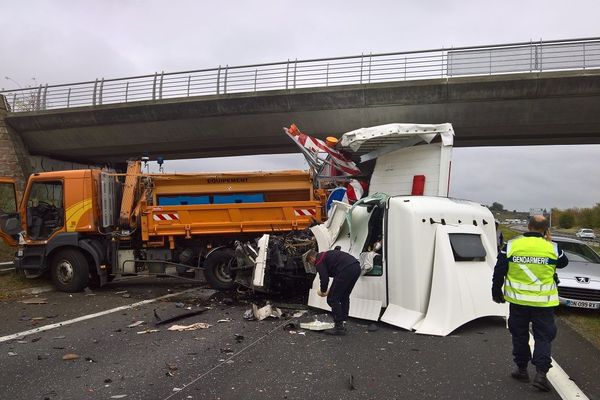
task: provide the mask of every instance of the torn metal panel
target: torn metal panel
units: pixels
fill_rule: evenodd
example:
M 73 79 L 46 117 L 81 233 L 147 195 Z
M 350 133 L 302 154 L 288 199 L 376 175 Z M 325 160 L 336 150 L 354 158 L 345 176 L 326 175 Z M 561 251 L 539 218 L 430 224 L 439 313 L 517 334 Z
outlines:
M 256 258 L 256 263 L 253 274 L 253 279 L 252 283 L 254 288 L 264 288 L 264 281 L 267 265 L 267 254 L 269 242 L 269 234 L 264 234 L 258 241 L 258 254 Z
M 416 311 L 407 309 L 395 304 L 388 304 L 387 308 L 381 318 L 381 321 L 407 330 L 412 330 L 416 324 L 424 318 L 424 314 Z
M 390 149 L 411 146 L 420 143 L 431 143 L 436 136 L 440 136 L 444 146 L 452 146 L 454 133 L 451 123 L 437 124 L 408 124 L 395 123 L 365 128 L 361 128 L 344 134 L 341 139 L 337 147 L 345 151 L 350 152 L 356 155 L 363 155 L 386 148 Z

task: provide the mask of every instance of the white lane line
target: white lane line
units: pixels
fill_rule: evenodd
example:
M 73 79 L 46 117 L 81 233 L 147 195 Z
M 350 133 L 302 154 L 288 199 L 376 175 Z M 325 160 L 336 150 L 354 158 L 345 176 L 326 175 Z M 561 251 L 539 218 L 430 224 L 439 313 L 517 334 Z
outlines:
M 552 357 L 552 368 L 548 371 L 547 376 L 548 379 L 561 398 L 565 400 L 590 400 L 577 385 L 574 381 L 572 381 L 568 375 L 556 361 Z M 530 339 L 529 344 L 533 355 L 534 347 L 534 339 L 532 334 L 530 332 Z
M 189 292 L 197 290 L 195 287 L 184 291 L 166 295 L 156 298 L 142 301 L 128 305 L 118 307 L 92 314 L 86 315 L 69 320 L 39 327 L 34 329 L 0 337 L 0 343 L 19 338 L 29 335 L 49 330 L 87 320 L 113 313 L 156 302 L 157 301 L 168 298 L 173 297 Z

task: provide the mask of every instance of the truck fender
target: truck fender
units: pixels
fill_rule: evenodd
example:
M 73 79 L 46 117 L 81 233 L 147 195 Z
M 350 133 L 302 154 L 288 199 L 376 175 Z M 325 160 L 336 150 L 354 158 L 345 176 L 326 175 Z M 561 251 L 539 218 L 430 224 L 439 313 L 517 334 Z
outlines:
M 228 248 L 228 246 L 222 245 L 224 246 L 219 246 L 212 249 L 206 254 L 205 259 L 207 258 L 213 253 L 224 248 Z M 203 268 L 203 266 L 200 267 Z
M 89 239 L 79 240 L 79 247 L 89 253 L 94 260 L 95 268 L 99 276 L 103 275 L 102 274 L 102 270 L 100 266 L 102 263 L 104 257 L 103 256 L 102 245 L 97 241 Z

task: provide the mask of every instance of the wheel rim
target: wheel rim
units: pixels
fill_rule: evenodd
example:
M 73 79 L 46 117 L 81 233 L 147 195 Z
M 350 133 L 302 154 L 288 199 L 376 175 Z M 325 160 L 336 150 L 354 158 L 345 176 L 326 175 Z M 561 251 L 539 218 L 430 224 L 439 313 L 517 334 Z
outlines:
M 58 265 L 57 270 L 57 278 L 60 282 L 64 284 L 69 283 L 72 281 L 74 273 L 74 269 L 72 264 L 66 260 L 61 260 Z
M 217 265 L 215 269 L 215 275 L 217 279 L 223 282 L 231 282 L 232 280 L 231 276 L 229 272 L 229 262 L 222 262 Z

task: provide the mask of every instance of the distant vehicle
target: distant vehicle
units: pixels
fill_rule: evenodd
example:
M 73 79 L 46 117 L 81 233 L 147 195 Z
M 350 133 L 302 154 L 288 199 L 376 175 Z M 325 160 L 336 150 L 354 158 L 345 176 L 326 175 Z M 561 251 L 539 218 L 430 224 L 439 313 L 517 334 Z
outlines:
M 569 238 L 558 237 L 554 237 L 553 241 L 559 244 L 569 260 L 569 264 L 564 268 L 557 270 L 560 283 L 558 284 L 559 300 L 561 304 L 570 307 L 600 309 L 600 256 L 590 247 L 586 244 L 578 240 Z
M 595 239 L 595 234 L 593 230 L 591 229 L 583 228 L 585 229 L 580 229 L 576 234 L 576 235 L 578 238 L 591 239 Z

